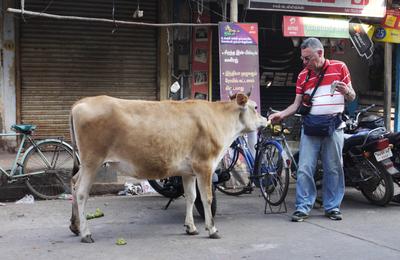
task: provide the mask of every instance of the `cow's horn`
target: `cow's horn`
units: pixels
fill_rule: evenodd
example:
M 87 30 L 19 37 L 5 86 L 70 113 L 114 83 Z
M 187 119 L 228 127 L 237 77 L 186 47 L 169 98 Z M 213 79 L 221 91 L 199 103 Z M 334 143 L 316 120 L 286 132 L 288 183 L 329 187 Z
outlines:
M 252 85 L 248 93 L 247 94 L 247 95 L 249 98 L 253 89 L 253 87 Z
M 235 99 L 236 95 L 237 94 L 234 94 L 232 90 L 229 90 L 228 95 L 229 95 L 229 99 L 231 100 Z

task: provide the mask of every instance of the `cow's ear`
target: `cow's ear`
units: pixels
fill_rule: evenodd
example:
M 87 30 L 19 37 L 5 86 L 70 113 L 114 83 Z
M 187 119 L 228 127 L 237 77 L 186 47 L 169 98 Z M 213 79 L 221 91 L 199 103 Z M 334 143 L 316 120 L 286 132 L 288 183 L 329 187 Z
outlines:
M 245 94 L 239 93 L 236 96 L 236 101 L 238 105 L 243 106 L 247 103 L 248 99 L 248 98 Z

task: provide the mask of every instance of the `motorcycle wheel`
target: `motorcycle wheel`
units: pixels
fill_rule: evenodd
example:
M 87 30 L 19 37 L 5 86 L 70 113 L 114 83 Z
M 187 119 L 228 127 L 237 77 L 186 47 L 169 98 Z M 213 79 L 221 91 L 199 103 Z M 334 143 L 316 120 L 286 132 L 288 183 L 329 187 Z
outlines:
M 179 197 L 183 195 L 184 193 L 182 181 L 181 177 L 175 176 L 177 177 L 171 177 L 163 179 L 157 180 L 148 180 L 149 184 L 153 187 L 153 189 L 157 191 L 157 192 L 165 197 L 174 199 Z
M 201 217 L 204 219 L 205 219 L 204 209 L 199 190 L 196 183 L 196 192 L 197 194 L 196 199 L 194 204 L 195 204 L 196 209 Z M 217 208 L 217 203 L 215 189 L 215 185 L 212 185 L 212 197 L 211 212 L 213 217 L 215 216 Z
M 373 165 L 379 172 L 379 177 L 377 176 L 370 180 L 365 184 L 360 187 L 362 193 L 366 198 L 369 201 L 373 204 L 380 206 L 384 206 L 388 204 L 393 198 L 394 188 L 393 181 L 392 177 L 380 163 L 374 160 L 370 161 Z

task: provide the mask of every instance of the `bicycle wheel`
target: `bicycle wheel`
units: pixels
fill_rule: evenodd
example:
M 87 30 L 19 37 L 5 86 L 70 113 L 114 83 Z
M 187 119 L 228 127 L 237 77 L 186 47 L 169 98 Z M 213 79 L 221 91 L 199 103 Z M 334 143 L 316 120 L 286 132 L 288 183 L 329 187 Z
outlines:
M 262 194 L 266 201 L 273 206 L 277 206 L 281 204 L 284 200 L 286 196 L 288 191 L 289 181 L 289 169 L 285 165 L 284 160 L 281 153 L 281 148 L 277 144 L 273 143 L 268 143 L 265 148 L 261 153 L 256 164 L 256 173 L 259 178 L 260 188 Z
M 72 149 L 63 143 L 55 140 L 56 141 L 48 141 L 38 142 L 36 146 L 29 148 L 22 162 L 24 174 L 28 175 L 26 179 L 26 185 L 33 194 L 42 199 L 53 199 L 58 198 L 62 193 L 71 193 L 71 181 L 73 166 L 73 153 Z
M 240 149 L 230 147 L 226 153 L 218 166 L 217 171 L 220 171 L 222 173 L 228 173 L 230 176 L 228 180 L 220 183 L 216 184 L 216 188 L 223 193 L 229 195 L 237 196 L 245 193 L 249 193 L 252 189 L 249 177 L 250 171 L 244 158 L 243 151 Z

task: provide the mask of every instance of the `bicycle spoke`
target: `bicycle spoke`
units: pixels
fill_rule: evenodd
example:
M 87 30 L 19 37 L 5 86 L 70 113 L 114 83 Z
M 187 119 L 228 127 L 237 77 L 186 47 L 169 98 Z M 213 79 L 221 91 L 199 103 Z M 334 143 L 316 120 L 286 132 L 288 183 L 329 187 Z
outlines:
M 216 188 L 220 191 L 228 195 L 240 195 L 247 192 L 251 191 L 251 183 L 249 177 L 249 169 L 245 161 L 243 156 L 243 152 L 237 147 L 227 149 L 228 150 L 221 161 L 219 167 L 219 171 L 228 173 L 230 176 L 228 181 L 223 182 L 216 185 Z
M 274 206 L 277 206 L 284 201 L 288 190 L 289 180 L 289 171 L 284 165 L 283 159 L 276 144 L 271 142 L 262 153 L 259 158 L 257 173 L 260 178 L 259 180 L 260 184 L 260 189 L 263 196 L 268 203 Z
M 61 194 L 65 192 L 70 192 L 70 180 L 72 176 L 73 162 L 73 158 L 71 149 L 65 146 L 60 142 L 43 142 L 29 152 L 26 157 L 23 163 L 24 165 L 24 173 L 28 175 L 26 183 L 31 191 L 36 195 L 42 198 L 48 199 L 49 198 L 56 198 Z M 32 174 L 39 171 L 43 171 L 43 174 Z

